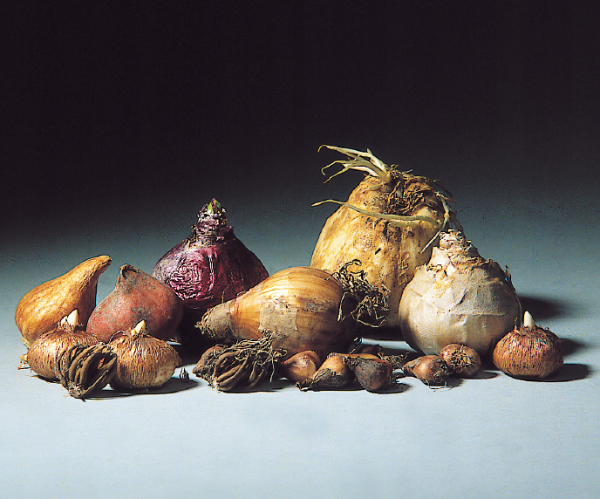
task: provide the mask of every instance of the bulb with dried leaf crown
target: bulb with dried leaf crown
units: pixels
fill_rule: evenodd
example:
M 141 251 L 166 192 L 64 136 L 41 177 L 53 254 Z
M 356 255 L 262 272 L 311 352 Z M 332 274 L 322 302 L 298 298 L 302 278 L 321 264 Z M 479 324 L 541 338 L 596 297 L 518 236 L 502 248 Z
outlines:
M 366 176 L 351 193 L 346 202 L 330 200 L 314 204 L 313 207 L 327 201 L 342 205 L 326 220 L 315 246 L 310 266 L 335 272 L 348 261 L 360 261 L 360 268 L 356 265 L 348 268 L 353 271 L 360 270 L 371 284 L 387 295 L 389 314 L 385 323 L 388 331 L 384 336 L 398 333 L 398 306 L 403 290 L 412 278 L 416 267 L 426 263 L 430 258 L 433 244 L 437 241 L 437 234 L 450 227 L 460 228 L 455 211 L 450 208 L 451 201 L 436 182 L 425 177 L 401 171 L 394 166 L 385 164 L 369 150 L 365 152 L 333 146 L 322 146 L 346 155 L 349 159 L 335 161 L 323 169 L 340 164 L 342 169 L 330 176 L 329 180 L 342 173 L 352 170 L 365 172 Z M 378 330 L 373 330 L 369 336 L 378 337 Z

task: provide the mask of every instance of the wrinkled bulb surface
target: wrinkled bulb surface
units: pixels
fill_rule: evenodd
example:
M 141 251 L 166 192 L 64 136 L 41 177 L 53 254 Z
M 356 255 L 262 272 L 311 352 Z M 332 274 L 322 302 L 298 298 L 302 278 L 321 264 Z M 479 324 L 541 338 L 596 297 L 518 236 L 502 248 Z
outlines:
M 452 230 L 441 235 L 439 247 L 434 248 L 429 263 L 417 268 L 414 279 L 408 284 L 402 296 L 399 306 L 400 325 L 404 338 L 410 346 L 426 354 L 438 354 L 446 345 L 457 343 L 471 347 L 481 355 L 488 353 L 495 342 L 501 338 L 520 322 L 521 308 L 518 297 L 509 277 L 496 262 L 482 258 L 475 247 L 459 232 Z

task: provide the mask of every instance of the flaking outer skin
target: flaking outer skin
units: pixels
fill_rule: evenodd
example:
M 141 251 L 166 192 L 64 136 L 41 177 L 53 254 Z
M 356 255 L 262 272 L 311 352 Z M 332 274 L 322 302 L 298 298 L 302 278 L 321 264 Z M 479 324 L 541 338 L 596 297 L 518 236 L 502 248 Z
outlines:
M 384 293 L 389 292 L 388 301 L 390 312 L 386 325 L 393 328 L 399 326 L 398 306 L 403 290 L 412 278 L 416 267 L 427 263 L 431 255 L 431 249 L 420 253 L 439 229 L 428 222 L 422 221 L 416 223 L 411 227 L 398 228 L 386 221 L 367 216 L 345 206 L 341 206 L 326 221 L 316 244 L 310 263 L 311 267 L 325 269 L 333 272 L 337 271 L 345 264 L 355 259 L 360 259 L 362 266 L 349 266 L 350 271 L 363 270 L 369 283 Z M 352 192 L 348 199 L 348 204 L 376 213 L 389 213 L 386 198 L 393 187 L 376 178 L 368 177 L 363 180 Z M 440 224 L 443 218 L 443 207 L 429 185 L 415 178 L 407 182 L 406 191 L 421 189 L 428 191 L 426 198 L 427 204 L 416 205 L 409 215 L 422 215 L 430 217 Z
M 282 361 L 297 353 L 309 350 L 315 351 L 320 358 L 325 358 L 333 351 L 343 351 L 348 348 L 355 337 L 355 323 L 348 317 L 338 321 L 338 315 L 343 292 L 343 288 L 328 272 L 308 267 L 295 267 L 277 272 L 248 291 L 225 303 L 209 309 L 202 318 L 199 328 L 204 335 L 217 340 L 225 339 L 229 340 L 258 339 L 265 331 L 280 334 L 272 343 L 273 348 L 286 350 Z
M 486 355 L 496 342 L 515 326 L 521 316 L 520 300 L 502 268 L 495 261 L 482 259 L 473 247 L 468 248 L 469 254 L 453 253 L 449 250 L 435 247 L 430 263 L 417 268 L 413 279 L 405 289 L 399 305 L 400 324 L 404 338 L 410 346 L 426 354 L 438 354 L 441 349 L 452 343 L 464 344 L 476 350 L 480 356 Z

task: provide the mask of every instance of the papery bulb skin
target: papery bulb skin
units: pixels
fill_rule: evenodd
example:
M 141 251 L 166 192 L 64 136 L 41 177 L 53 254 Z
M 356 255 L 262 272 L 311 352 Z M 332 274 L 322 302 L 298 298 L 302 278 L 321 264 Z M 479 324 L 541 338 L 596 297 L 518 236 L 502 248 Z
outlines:
M 163 340 L 177 340 L 177 330 L 183 314 L 183 303 L 170 287 L 130 264 L 121 267 L 114 290 L 99 303 L 90 317 L 87 327 L 88 332 L 95 334 L 101 341 L 108 343 L 115 332 L 131 330 L 141 321 L 145 321 L 147 334 Z
M 369 283 L 388 295 L 389 315 L 383 328 L 374 329 L 370 336 L 378 338 L 377 329 L 388 331 L 381 336 L 400 339 L 398 305 L 404 289 L 413 277 L 416 267 L 427 263 L 431 255 L 431 242 L 438 232 L 451 222 L 454 226 L 460 226 L 453 210 L 448 209 L 449 199 L 445 197 L 434 181 L 408 172 L 402 172 L 373 156 L 368 149 L 366 153 L 330 146 L 323 146 L 355 158 L 345 162 L 339 161 L 345 168 L 367 171 L 367 175 L 350 194 L 346 203 L 339 207 L 325 222 L 314 249 L 310 266 L 334 272 L 347 262 L 357 260 L 361 262 L 359 267 L 350 267 L 351 270 L 361 269 Z
M 285 350 L 288 358 L 297 353 L 312 350 L 321 358 L 326 358 L 330 352 L 346 350 L 356 337 L 357 327 L 356 321 L 349 315 L 340 316 L 344 298 L 346 294 L 341 284 L 329 272 L 309 267 L 295 267 L 279 271 L 246 292 L 229 301 L 209 309 L 197 326 L 203 336 L 217 340 L 239 341 L 245 339 L 259 339 L 265 330 L 279 334 L 273 341 L 273 348 Z
M 184 303 L 184 314 L 181 329 L 191 329 L 209 308 L 229 300 L 251 288 L 269 276 L 260 259 L 235 236 L 232 226 L 228 225 L 225 210 L 215 198 L 198 213 L 198 221 L 189 236 L 166 253 L 156 264 L 152 272 L 153 276 L 170 287 Z
M 475 247 L 470 244 L 461 233 L 452 230 L 441 235 L 439 246 L 434 248 L 429 264 L 418 267 L 412 280 L 405 289 L 399 305 L 400 324 L 404 338 L 411 347 L 426 354 L 438 354 L 447 344 L 461 344 L 475 349 L 480 356 L 488 354 L 495 343 L 521 321 L 520 301 L 507 273 L 494 261 L 482 258 Z

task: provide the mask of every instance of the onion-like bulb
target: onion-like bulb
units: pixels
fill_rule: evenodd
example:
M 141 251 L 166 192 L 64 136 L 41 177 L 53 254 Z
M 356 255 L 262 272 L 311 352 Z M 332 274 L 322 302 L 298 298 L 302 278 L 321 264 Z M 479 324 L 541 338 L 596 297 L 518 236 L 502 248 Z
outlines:
M 94 335 L 87 332 L 79 322 L 79 314 L 77 309 L 62 319 L 54 330 L 44 333 L 32 343 L 26 355 L 22 356 L 22 361 L 28 364 L 31 369 L 38 375 L 48 380 L 53 381 L 58 380 L 55 370 L 57 360 L 60 355 L 74 345 L 92 345 L 98 343 L 98 338 Z
M 147 334 L 145 321 L 141 320 L 132 330 L 117 333 L 109 344 L 117 356 L 117 370 L 110 383 L 111 387 L 120 390 L 130 389 L 135 390 L 157 388 L 165 384 L 172 376 L 176 368 L 182 365 L 181 358 L 175 349 L 167 342 Z
M 259 338 L 266 332 L 274 333 L 273 348 L 285 350 L 287 359 L 297 353 L 312 350 L 321 358 L 326 358 L 330 352 L 346 350 L 355 338 L 359 324 L 372 320 L 377 321 L 379 317 L 372 317 L 372 306 L 377 309 L 379 305 L 377 291 L 370 288 L 365 296 L 351 287 L 357 278 L 344 270 L 333 275 L 326 271 L 309 267 L 293 267 L 275 273 L 248 291 L 231 300 L 209 309 L 197 325 L 202 334 L 212 339 L 234 341 Z M 363 308 L 366 299 L 370 305 Z
M 429 264 L 418 267 L 412 280 L 405 289 L 399 304 L 400 324 L 404 338 L 413 348 L 427 354 L 437 355 L 447 344 L 461 344 L 475 349 L 480 356 L 487 354 L 496 342 L 521 321 L 521 308 L 519 299 L 508 274 L 494 261 L 482 258 L 475 247 L 459 232 L 451 230 L 440 236 L 439 247 L 434 248 Z

